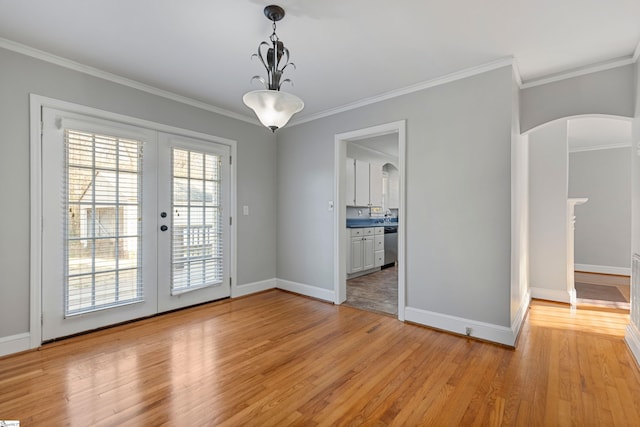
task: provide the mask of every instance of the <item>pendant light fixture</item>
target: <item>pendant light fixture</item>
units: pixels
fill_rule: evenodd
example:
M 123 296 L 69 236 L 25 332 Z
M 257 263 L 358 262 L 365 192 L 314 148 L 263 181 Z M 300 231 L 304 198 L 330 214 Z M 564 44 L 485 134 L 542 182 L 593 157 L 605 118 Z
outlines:
M 264 8 L 264 15 L 272 21 L 273 32 L 270 37 L 270 43 L 265 41 L 259 44 L 257 54 L 253 54 L 251 58 L 258 57 L 267 72 L 267 80 L 257 75 L 250 80 L 257 80 L 263 83 L 265 89 L 248 92 L 243 97 L 243 102 L 254 111 L 261 123 L 274 132 L 285 125 L 294 114 L 302 110 L 304 106 L 303 101 L 295 95 L 280 91 L 282 84 L 286 82 L 292 83 L 290 79 L 281 80 L 284 71 L 290 64 L 295 69 L 295 64 L 289 61 L 289 51 L 279 39 L 276 33 L 276 22 L 281 20 L 286 13 L 280 6 L 270 5 Z M 264 53 L 266 50 L 266 58 Z

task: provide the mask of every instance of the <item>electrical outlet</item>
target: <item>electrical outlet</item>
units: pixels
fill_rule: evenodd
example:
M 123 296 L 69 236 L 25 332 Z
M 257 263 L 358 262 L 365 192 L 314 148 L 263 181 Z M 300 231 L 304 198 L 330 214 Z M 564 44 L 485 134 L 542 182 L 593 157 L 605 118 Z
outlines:
M 465 329 L 465 333 L 467 336 L 471 336 L 472 330 L 472 328 L 470 327 L 466 327 Z
M 244 205 L 243 208 L 243 215 L 248 216 L 249 214 L 249 207 L 248 205 Z

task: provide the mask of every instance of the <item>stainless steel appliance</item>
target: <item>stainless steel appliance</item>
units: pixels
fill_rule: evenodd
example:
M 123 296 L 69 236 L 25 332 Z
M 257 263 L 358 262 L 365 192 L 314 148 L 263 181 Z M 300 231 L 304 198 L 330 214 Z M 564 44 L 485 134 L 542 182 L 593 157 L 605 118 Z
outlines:
M 397 228 L 399 228 L 396 225 L 392 226 L 384 226 L 384 263 L 382 268 L 385 268 L 394 266 L 397 260 Z

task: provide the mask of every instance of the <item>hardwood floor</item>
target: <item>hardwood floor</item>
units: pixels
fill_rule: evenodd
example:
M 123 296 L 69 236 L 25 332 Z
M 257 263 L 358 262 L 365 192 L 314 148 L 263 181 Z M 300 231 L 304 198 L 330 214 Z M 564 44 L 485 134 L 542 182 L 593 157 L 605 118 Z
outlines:
M 390 317 L 342 306 L 337 306 L 275 290 L 247 297 L 196 307 L 46 345 L 40 350 L 0 359 L 0 419 L 22 420 L 22 426 L 57 426 L 260 425 L 409 425 L 466 426 L 531 425 L 548 426 L 571 425 L 640 425 L 640 371 L 622 339 L 629 315 L 615 311 L 573 309 L 565 305 L 533 301 L 515 350 L 403 323 Z

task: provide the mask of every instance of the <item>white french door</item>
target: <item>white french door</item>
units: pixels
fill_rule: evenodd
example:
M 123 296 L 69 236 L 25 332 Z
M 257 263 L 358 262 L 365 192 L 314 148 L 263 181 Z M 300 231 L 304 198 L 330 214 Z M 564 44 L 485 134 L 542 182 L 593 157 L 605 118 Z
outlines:
M 159 138 L 159 185 L 158 198 L 160 229 L 158 240 L 158 311 L 165 311 L 230 296 L 228 255 L 229 251 L 229 216 L 227 212 L 229 204 L 229 172 L 230 154 L 228 146 L 170 134 L 160 133 Z
M 199 303 L 230 296 L 228 203 L 230 190 L 229 146 L 163 133 L 148 129 L 43 107 L 42 158 L 42 340 L 48 340 Z

